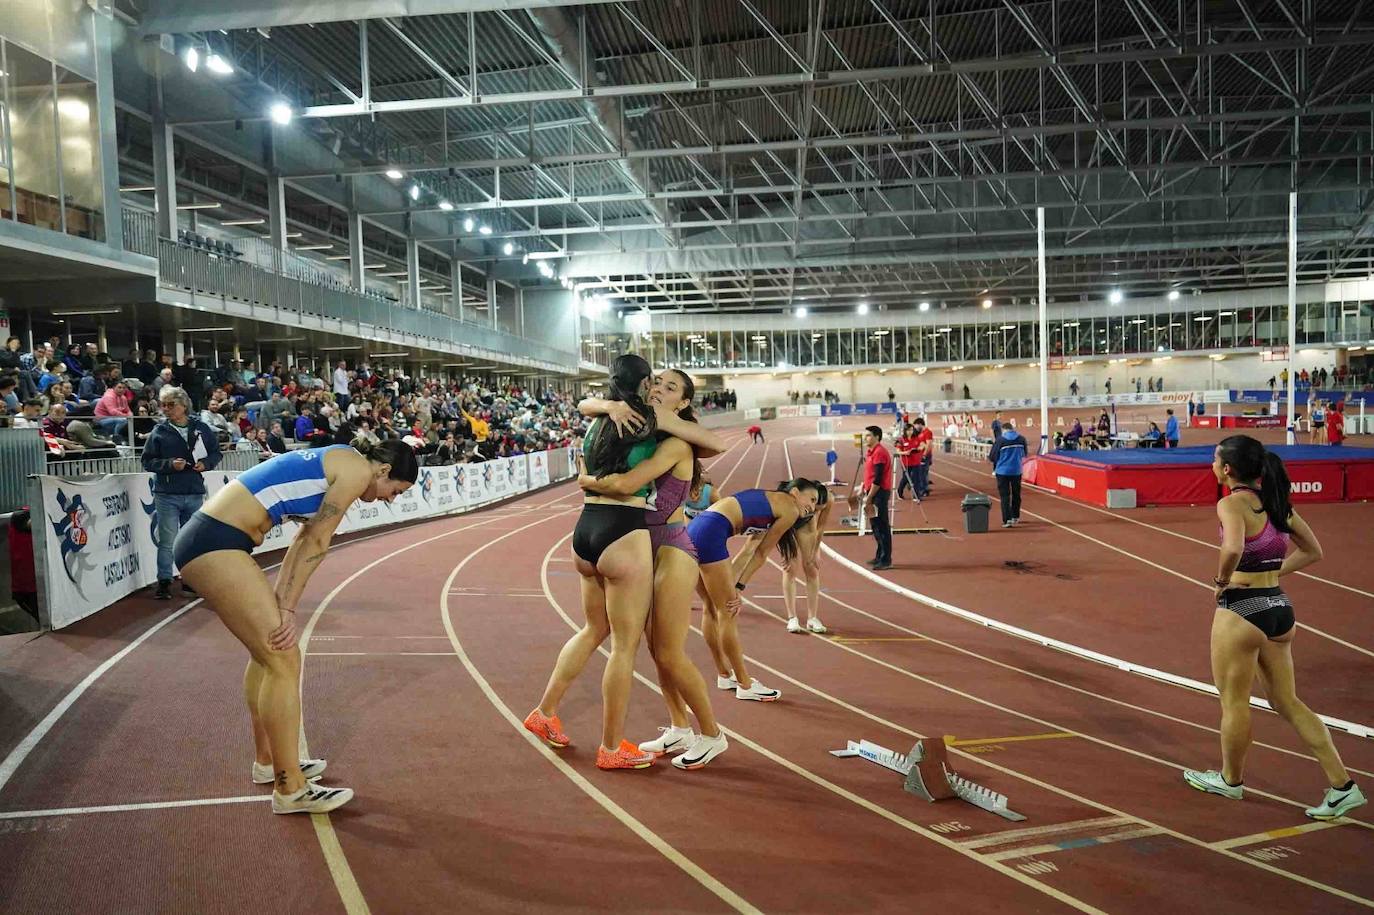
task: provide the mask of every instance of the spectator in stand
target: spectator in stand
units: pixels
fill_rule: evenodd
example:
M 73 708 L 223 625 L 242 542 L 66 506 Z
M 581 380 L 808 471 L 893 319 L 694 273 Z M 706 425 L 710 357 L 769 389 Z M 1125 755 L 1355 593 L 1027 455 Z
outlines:
M 143 467 L 151 474 L 158 538 L 156 599 L 172 599 L 170 589 L 173 577 L 173 547 L 181 528 L 202 505 L 206 493 L 203 474 L 217 466 L 222 456 L 215 432 L 191 415 L 191 400 L 183 389 L 170 385 L 160 392 L 159 400 L 165 419 L 156 425 L 148 438 L 141 456 Z M 183 582 L 182 594 L 195 594 Z
M 1339 446 L 1343 444 L 1345 438 L 1344 427 L 1344 401 L 1336 401 L 1331 405 L 1326 422 L 1327 443 L 1332 446 Z
M 43 422 L 43 400 L 36 398 L 32 398 L 24 402 L 19 413 L 15 415 L 12 421 L 13 428 L 28 428 L 41 429 Z
M 1003 528 L 1008 528 L 1019 524 L 1021 503 L 1022 464 L 1027 452 L 1027 441 L 1016 430 L 1013 424 L 1009 422 L 989 451 L 989 460 L 993 463 L 1000 499 Z
M 20 338 L 16 336 L 8 336 L 4 348 L 0 352 L 0 372 L 11 372 L 18 373 L 23 366 L 22 362 L 21 343 Z
M 64 364 L 57 360 L 49 360 L 45 366 L 45 370 L 37 380 L 37 389 L 39 393 L 46 394 L 49 388 L 54 384 L 64 380 Z
M 68 346 L 62 360 L 66 372 L 74 378 L 80 378 L 85 372 L 82 362 L 83 349 L 81 345 L 73 343 Z
M 1110 376 L 1106 378 L 1105 385 L 1105 392 L 1109 397 L 1112 393 L 1112 379 Z
M 156 399 L 159 395 L 160 391 L 163 386 L 174 384 L 174 371 L 169 367 L 163 367 L 150 385 L 150 396 Z
M 288 451 L 281 422 L 275 420 L 271 425 L 265 441 L 266 447 L 269 452 L 280 454 Z
M 1069 388 L 1071 396 L 1077 397 L 1079 393 L 1079 384 L 1076 377 L 1071 380 Z
M 307 406 L 303 406 L 294 424 L 294 437 L 296 441 L 309 443 L 314 440 L 318 432 L 313 416 L 313 410 Z
M 98 401 L 108 388 L 112 378 L 118 378 L 118 370 L 106 365 L 97 367 L 92 373 L 81 377 L 77 389 L 79 397 L 83 400 Z
M 335 400 L 341 409 L 347 409 L 350 404 L 350 383 L 349 374 L 346 368 L 346 361 L 341 359 L 336 364 L 332 377 Z
M 256 454 L 259 459 L 265 459 L 273 454 L 267 449 L 259 430 L 255 427 L 249 426 L 242 436 L 235 444 L 235 450 Z
M 139 377 L 140 361 L 140 350 L 136 347 L 131 347 L 127 358 L 122 361 L 120 365 L 122 376 L 126 379 L 131 380 Z
M 1167 448 L 1178 448 L 1180 443 L 1180 433 L 1179 424 L 1172 408 L 1166 409 L 1166 416 L 1167 416 L 1164 436 Z
M 157 352 L 151 349 L 144 350 L 143 356 L 137 367 L 136 375 L 143 384 L 147 385 L 152 384 L 159 374 L 160 367 Z
M 5 375 L 0 377 L 0 402 L 3 402 L 7 412 L 11 415 L 20 412 L 22 403 L 17 392 L 18 386 L 18 375 Z
M 96 404 L 94 412 L 95 420 L 94 425 L 101 432 L 113 438 L 122 438 L 126 435 L 129 419 L 132 415 L 127 394 L 127 387 L 123 381 L 117 381 L 114 386 L 108 388 Z

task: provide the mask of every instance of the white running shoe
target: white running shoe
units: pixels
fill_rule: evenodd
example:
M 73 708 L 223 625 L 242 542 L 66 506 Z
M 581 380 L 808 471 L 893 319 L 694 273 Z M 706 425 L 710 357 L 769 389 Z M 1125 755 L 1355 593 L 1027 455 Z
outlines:
M 782 695 L 779 690 L 768 688 L 755 679 L 748 689 L 738 685 L 735 692 L 736 699 L 769 702 L 777 700 Z
M 1305 811 L 1306 815 L 1312 818 L 1320 820 L 1330 820 L 1343 816 L 1352 810 L 1366 803 L 1366 798 L 1358 786 L 1353 784 L 1347 789 L 1327 788 L 1323 803 Z
M 717 688 L 723 690 L 733 690 L 737 689 L 739 685 L 733 675 L 726 677 L 717 675 Z
M 327 813 L 340 807 L 353 798 L 354 792 L 348 788 L 331 788 L 308 783 L 304 788 L 292 795 L 283 795 L 274 791 L 272 797 L 272 811 L 276 814 L 303 813 Z
M 1203 771 L 1185 770 L 1183 774 L 1186 782 L 1198 790 L 1219 795 L 1231 799 L 1239 800 L 1243 798 L 1244 792 L 1243 785 L 1237 785 L 1233 786 L 1227 783 L 1221 772 L 1214 770 Z
M 818 619 L 813 617 L 809 619 L 806 627 L 809 632 L 816 634 L 827 634 L 830 630 Z
M 670 753 L 680 753 L 690 748 L 695 738 L 694 732 L 690 727 L 684 728 L 672 726 L 665 728 L 660 728 L 661 736 L 654 740 L 638 744 L 639 751 L 660 756 Z
M 698 769 L 705 766 L 728 748 L 728 742 L 723 730 L 717 737 L 710 737 L 703 735 L 696 737 L 695 741 L 687 751 L 675 757 L 672 762 L 673 767 L 686 770 Z
M 796 617 L 792 617 L 787 620 L 786 628 L 789 633 L 799 634 L 804 632 L 803 628 L 799 621 Z
M 321 777 L 327 766 L 327 762 L 322 759 L 302 759 L 299 764 L 303 775 L 309 782 Z M 252 783 L 263 785 L 270 784 L 274 781 L 274 774 L 271 765 L 262 765 L 254 761 L 252 768 Z

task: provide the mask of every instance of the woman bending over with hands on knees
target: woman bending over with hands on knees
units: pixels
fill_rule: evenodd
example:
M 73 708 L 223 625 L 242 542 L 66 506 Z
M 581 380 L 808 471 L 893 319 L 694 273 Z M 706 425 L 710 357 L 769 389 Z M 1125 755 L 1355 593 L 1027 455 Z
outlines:
M 301 654 L 298 650 L 295 613 L 306 584 L 325 556 L 338 525 L 353 502 L 392 501 L 416 481 L 419 466 L 411 447 L 395 440 L 372 446 L 339 445 L 292 451 L 269 459 L 233 479 L 204 504 L 181 529 L 174 546 L 174 560 L 185 582 L 198 592 L 251 654 L 243 684 L 253 726 L 255 749 L 253 781 L 273 784 L 273 813 L 325 813 L 346 803 L 353 795 L 352 789 L 320 787 L 312 782 L 325 768 L 324 760 L 299 760 Z M 251 554 L 268 532 L 290 517 L 303 525 L 287 550 L 274 588 Z
M 539 704 L 526 718 L 524 726 L 554 748 L 571 745 L 557 713 L 563 697 L 599 645 L 610 635 L 613 647 L 603 677 L 603 729 L 595 765 L 604 769 L 645 768 L 655 759 L 624 738 L 623 729 L 633 677 L 634 658 L 648 618 L 654 583 L 652 544 L 646 519 L 652 485 L 647 483 L 620 495 L 588 492 L 572 540 L 574 565 L 580 574 L 585 625 L 564 644 Z M 611 368 L 610 402 L 597 402 L 589 412 L 615 413 L 592 421 L 582 447 L 588 476 L 598 479 L 628 473 L 654 456 L 658 448 L 659 414 L 645 402 L 651 390 L 652 369 L 642 357 L 630 353 L 616 358 Z M 664 416 L 666 432 L 709 433 L 694 423 L 677 420 L 675 415 Z M 719 447 L 719 440 L 711 435 L 706 447 Z
M 734 691 L 737 699 L 772 702 L 780 697 L 780 691 L 768 688 L 748 675 L 735 621 L 741 606 L 741 594 L 776 545 L 786 562 L 795 562 L 798 554 L 794 528 L 799 520 L 810 516 L 816 508 L 820 484 L 800 478 L 781 484 L 776 492 L 753 488 L 724 497 L 693 519 L 687 529 L 696 548 L 701 572 L 700 592 L 705 604 L 702 632 L 717 666 L 717 687 Z M 732 566 L 726 542 L 733 535 L 757 533 L 763 534 L 754 554 L 739 571 Z M 670 709 L 681 700 L 664 690 Z
M 1291 506 L 1289 479 L 1282 460 L 1253 437 L 1237 435 L 1224 439 L 1215 450 L 1213 469 L 1216 478 L 1231 491 L 1217 503 L 1222 542 L 1215 586 L 1216 607 L 1211 632 L 1211 662 L 1222 706 L 1221 740 L 1222 770 L 1184 771 L 1185 780 L 1196 789 L 1236 800 L 1243 798 L 1244 765 L 1251 742 L 1250 688 L 1258 672 L 1272 708 L 1297 731 L 1321 766 L 1330 786 L 1320 804 L 1306 810 L 1308 817 L 1323 820 L 1335 819 L 1364 804 L 1366 799 L 1342 763 L 1325 723 L 1297 697 L 1291 648 L 1296 631 L 1293 604 L 1278 585 L 1279 579 L 1322 559 L 1322 549 L 1310 527 Z
M 659 738 L 639 744 L 639 751 L 656 755 L 677 754 L 672 765 L 682 769 L 702 768 L 729 746 L 713 715 L 706 681 L 686 654 L 685 645 L 690 627 L 691 605 L 699 574 L 695 548 L 685 529 L 684 502 L 690 490 L 700 487 L 701 468 L 696 455 L 719 453 L 722 445 L 705 429 L 689 430 L 699 438 L 695 445 L 677 436 L 664 437 L 668 411 L 672 419 L 696 424 L 691 405 L 695 390 L 691 378 L 674 369 L 659 374 L 647 403 L 659 413 L 660 444 L 653 456 L 625 474 L 615 474 L 599 479 L 584 475 L 578 480 L 586 491 L 610 495 L 625 495 L 650 482 L 655 486 L 655 504 L 646 517 L 654 555 L 653 601 L 647 635 L 662 687 L 680 696 L 697 718 L 699 733 L 694 731 L 682 705 L 671 708 L 672 722 Z

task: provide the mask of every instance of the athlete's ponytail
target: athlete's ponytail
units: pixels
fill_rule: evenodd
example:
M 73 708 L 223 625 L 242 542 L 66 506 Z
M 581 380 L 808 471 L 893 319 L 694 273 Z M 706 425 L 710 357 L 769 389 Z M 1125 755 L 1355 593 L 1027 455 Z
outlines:
M 599 478 L 614 473 L 628 472 L 628 456 L 635 444 L 652 438 L 656 432 L 655 414 L 640 396 L 639 389 L 644 380 L 652 376 L 652 369 L 643 358 L 635 354 L 623 354 L 614 360 L 611 367 L 608 399 L 624 402 L 644 419 L 639 429 L 622 436 L 615 423 L 602 419 L 594 423 L 585 447 L 586 462 L 588 473 Z
M 359 438 L 353 441 L 352 446 L 361 454 L 373 463 L 390 465 L 389 479 L 410 483 L 414 483 L 418 478 L 418 461 L 412 448 L 401 440 L 391 439 L 377 444 L 365 439 Z
M 798 552 L 796 532 L 811 521 L 811 516 L 800 517 L 792 526 L 787 529 L 779 540 L 777 546 L 780 553 L 786 562 L 790 564 L 795 558 Z M 776 491 L 788 493 L 804 489 L 811 489 L 817 493 L 817 507 L 824 503 L 825 498 L 824 489 L 818 482 L 805 478 L 797 478 L 778 483 Z
M 1291 532 L 1290 517 L 1292 513 L 1291 496 L 1291 484 L 1282 459 L 1275 453 L 1266 449 L 1258 440 L 1246 435 L 1232 435 L 1223 440 L 1218 447 L 1220 463 L 1230 468 L 1231 477 L 1241 483 L 1259 483 L 1259 496 L 1262 508 L 1275 528 L 1283 533 Z

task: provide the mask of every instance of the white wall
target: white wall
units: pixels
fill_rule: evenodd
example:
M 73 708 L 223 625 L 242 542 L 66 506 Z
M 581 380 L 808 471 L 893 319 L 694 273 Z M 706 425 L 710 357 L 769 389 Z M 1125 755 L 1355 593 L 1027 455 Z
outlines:
M 932 368 L 922 375 L 911 369 L 844 373 L 837 371 L 731 375 L 723 377 L 722 386 L 736 390 L 740 409 L 788 403 L 787 391 L 830 390 L 838 393 L 843 402 L 876 402 L 885 400 L 889 385 L 899 401 L 959 398 L 966 383 L 973 398 L 1039 397 L 1038 369 L 1025 364 L 1012 364 L 1002 368 L 972 367 L 956 371 Z M 1165 390 L 1264 389 L 1270 376 L 1276 377 L 1285 364 L 1263 361 L 1259 353 L 1229 355 L 1221 361 L 1203 357 L 1179 357 L 1125 361 L 1116 363 L 1087 361 L 1064 370 L 1049 372 L 1050 395 L 1068 395 L 1070 382 L 1077 377 L 1082 394 L 1105 393 L 1105 380 L 1110 377 L 1114 394 L 1135 391 L 1132 379 L 1140 377 L 1143 391 L 1146 377 L 1164 378 Z M 1297 365 L 1310 371 L 1323 367 L 1333 371 L 1336 364 L 1335 350 L 1302 350 L 1297 352 Z M 945 383 L 954 385 L 952 395 L 940 389 Z

